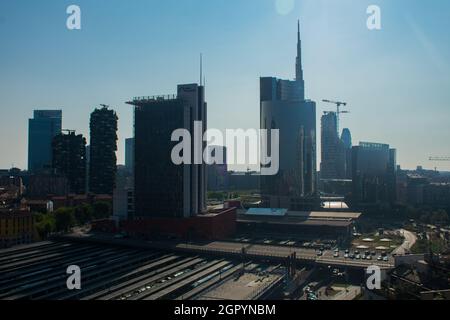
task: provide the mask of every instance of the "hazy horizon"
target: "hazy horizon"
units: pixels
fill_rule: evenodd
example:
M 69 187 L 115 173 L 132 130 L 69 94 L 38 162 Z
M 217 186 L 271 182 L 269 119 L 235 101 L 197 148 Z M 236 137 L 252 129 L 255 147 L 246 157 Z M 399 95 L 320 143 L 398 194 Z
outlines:
M 199 54 L 203 52 L 208 108 L 208 127 L 222 130 L 238 128 L 259 128 L 259 76 L 270 76 L 293 79 L 295 67 L 297 18 L 301 20 L 302 56 L 307 99 L 317 101 L 317 150 L 320 163 L 320 118 L 323 111 L 332 110 L 334 106 L 321 103 L 322 99 L 338 100 L 348 102 L 351 113 L 343 116 L 340 127 L 351 129 L 354 146 L 361 141 L 385 143 L 397 149 L 398 163 L 404 168 L 414 169 L 418 165 L 431 169 L 450 171 L 450 162 L 429 162 L 429 156 L 450 156 L 450 107 L 450 44 L 447 37 L 450 26 L 450 1 L 436 0 L 433 7 L 424 2 L 392 1 L 385 0 L 367 1 L 297 0 L 294 7 L 277 5 L 277 0 L 137 0 L 130 2 L 116 0 L 80 1 L 73 2 L 52 0 L 41 3 L 18 0 L 0 3 L 0 110 L 0 168 L 17 167 L 27 169 L 28 121 L 35 109 L 62 109 L 64 129 L 75 129 L 89 140 L 89 115 L 101 103 L 112 105 L 119 115 L 119 141 L 118 163 L 124 163 L 125 139 L 132 136 L 133 120 L 132 108 L 124 103 L 136 96 L 175 93 L 177 84 L 199 82 Z M 82 29 L 69 31 L 66 27 L 66 7 L 72 4 L 80 5 L 82 15 Z M 366 8 L 371 4 L 380 5 L 382 15 L 382 30 L 368 31 Z

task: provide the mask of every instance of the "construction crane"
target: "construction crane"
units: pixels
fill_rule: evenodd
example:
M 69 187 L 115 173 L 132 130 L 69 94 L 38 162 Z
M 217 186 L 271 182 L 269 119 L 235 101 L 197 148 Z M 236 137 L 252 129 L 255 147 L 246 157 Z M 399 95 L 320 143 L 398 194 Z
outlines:
M 450 161 L 450 157 L 444 157 L 440 156 L 442 157 L 429 157 L 429 161 Z
M 450 157 L 444 156 L 431 156 L 430 158 L 429 156 L 429 161 L 437 162 L 450 161 Z M 435 171 L 437 171 L 437 167 L 435 167 Z
M 337 127 L 338 137 L 340 134 L 339 130 L 340 116 L 342 114 L 349 114 L 350 112 L 345 110 L 341 110 L 341 106 L 347 106 L 347 104 L 346 102 L 342 102 L 329 100 L 324 99 L 323 102 L 331 104 L 335 104 L 337 108 L 336 111 L 330 111 L 325 113 L 328 113 L 335 112 L 337 117 Z

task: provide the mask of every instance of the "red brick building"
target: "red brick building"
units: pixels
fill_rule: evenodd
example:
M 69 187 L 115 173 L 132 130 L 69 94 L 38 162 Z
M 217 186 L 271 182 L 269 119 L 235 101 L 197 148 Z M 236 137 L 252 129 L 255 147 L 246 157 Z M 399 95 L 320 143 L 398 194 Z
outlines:
M 67 196 L 57 196 L 50 198 L 54 206 L 54 210 L 63 207 L 74 207 L 85 204 L 92 205 L 97 202 L 109 202 L 112 206 L 112 196 L 108 195 L 96 195 L 92 194 L 86 195 L 80 195 L 70 194 Z
M 201 239 L 210 240 L 227 238 L 233 235 L 236 230 L 236 208 L 228 208 L 230 209 L 219 210 L 189 218 L 157 218 L 133 220 L 121 222 L 120 229 L 132 236 L 158 236 L 179 238 L 186 239 Z

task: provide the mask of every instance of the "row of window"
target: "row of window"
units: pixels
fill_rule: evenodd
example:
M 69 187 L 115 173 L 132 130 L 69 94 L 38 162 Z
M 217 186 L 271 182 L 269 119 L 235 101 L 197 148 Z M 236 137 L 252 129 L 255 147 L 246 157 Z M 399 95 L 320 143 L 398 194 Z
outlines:
M 0 236 L 4 235 L 6 236 L 19 233 L 22 233 L 33 229 L 34 225 L 32 216 L 28 216 L 26 217 L 14 217 L 0 218 Z

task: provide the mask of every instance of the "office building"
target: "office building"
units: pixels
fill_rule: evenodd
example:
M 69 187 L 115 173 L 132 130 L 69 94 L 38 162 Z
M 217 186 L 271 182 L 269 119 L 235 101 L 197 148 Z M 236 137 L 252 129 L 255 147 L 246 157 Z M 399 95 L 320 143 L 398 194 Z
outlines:
M 208 146 L 208 155 L 210 155 L 214 158 L 216 157 L 223 158 L 223 163 L 211 163 L 212 159 L 208 159 L 207 170 L 207 191 L 218 191 L 227 190 L 228 188 L 229 176 L 228 178 L 227 156 L 226 158 L 227 151 L 226 147 L 222 146 Z
M 117 221 L 121 221 L 133 218 L 134 216 L 134 181 L 132 177 L 126 172 L 118 172 L 116 179 L 116 183 L 113 195 L 113 216 Z
M 344 128 L 341 135 L 341 140 L 343 144 L 344 149 L 345 161 L 345 179 L 351 179 L 352 177 L 352 138 L 350 130 L 348 128 Z
M 86 193 L 86 140 L 81 134 L 76 135 L 74 131 L 69 131 L 68 134 L 61 134 L 56 136 L 53 140 L 53 168 L 56 174 L 66 177 L 69 187 L 70 193 L 81 194 Z
M 396 200 L 396 150 L 391 148 L 386 144 L 362 142 L 359 145 L 352 148 L 352 170 L 352 201 L 354 205 L 369 204 L 394 203 Z
M 89 192 L 90 189 L 89 189 L 90 165 L 90 145 L 87 145 L 86 148 L 86 186 L 85 188 L 86 192 Z
M 330 180 L 345 179 L 345 151 L 344 144 L 339 137 L 337 129 L 337 114 L 334 112 L 325 112 L 321 119 L 321 165 L 320 174 L 321 180 Z
M 20 204 L 20 200 L 25 190 L 22 179 L 21 177 L 7 176 L 0 176 L 0 208 L 7 208 L 16 206 Z
M 96 194 L 105 194 L 112 195 L 114 190 L 117 167 L 117 160 L 116 156 L 117 146 L 117 140 L 118 118 L 115 112 L 103 106 L 101 109 L 97 109 L 91 114 L 90 123 L 90 127 L 89 176 L 89 192 Z
M 62 175 L 50 174 L 46 174 L 34 174 L 29 177 L 29 180 L 26 194 L 28 198 L 33 199 L 46 199 L 52 196 L 64 196 L 68 194 L 69 190 L 68 181 L 66 177 Z
M 35 110 L 34 113 L 33 119 L 29 119 L 28 153 L 28 170 L 31 172 L 39 171 L 45 168 L 50 168 L 52 164 L 52 141 L 55 136 L 61 133 L 62 125 L 62 110 Z
M 426 178 L 417 174 L 407 174 L 407 176 L 406 203 L 410 205 L 424 205 L 424 188 L 430 184 L 429 179 Z
M 261 191 L 265 205 L 276 208 L 287 207 L 294 209 L 305 209 L 303 205 L 306 198 L 313 199 L 316 195 L 316 103 L 305 99 L 305 88 L 301 58 L 300 26 L 298 28 L 296 68 L 296 79 L 292 81 L 279 79 L 272 77 L 265 77 L 260 79 L 260 129 L 279 129 L 279 173 L 273 176 L 261 176 Z M 271 141 L 271 135 L 269 131 L 268 141 Z M 269 147 L 269 157 L 271 152 Z
M 129 138 L 125 140 L 125 165 L 126 169 L 129 173 L 133 173 L 134 163 L 134 138 Z
M 424 190 L 423 199 L 425 205 L 444 208 L 450 208 L 450 183 L 431 183 L 425 186 Z
M 33 215 L 28 208 L 7 209 L 0 207 L 0 248 L 6 248 L 18 245 L 27 244 L 33 242 L 35 239 L 35 223 Z
M 259 172 L 253 171 L 228 171 L 228 186 L 230 191 L 236 190 L 243 191 L 250 191 L 257 192 L 260 187 L 261 183 L 261 176 Z
M 135 218 L 185 218 L 194 216 L 206 210 L 206 164 L 195 164 L 195 144 L 199 143 L 202 150 L 207 146 L 203 141 L 197 143 L 193 137 L 189 145 L 191 149 L 191 164 L 174 164 L 171 157 L 173 148 L 180 143 L 171 141 L 172 133 L 178 129 L 186 129 L 194 138 L 194 121 L 201 125 L 199 135 L 202 136 L 206 130 L 206 106 L 204 87 L 196 84 L 178 85 L 178 94 L 171 96 L 148 97 L 136 98 L 127 103 L 134 106 L 135 118 L 134 128 L 135 146 L 134 194 L 135 204 Z
M 343 143 L 345 149 L 351 149 L 352 147 L 352 138 L 351 134 L 350 129 L 346 128 L 344 128 L 341 135 L 341 139 Z

